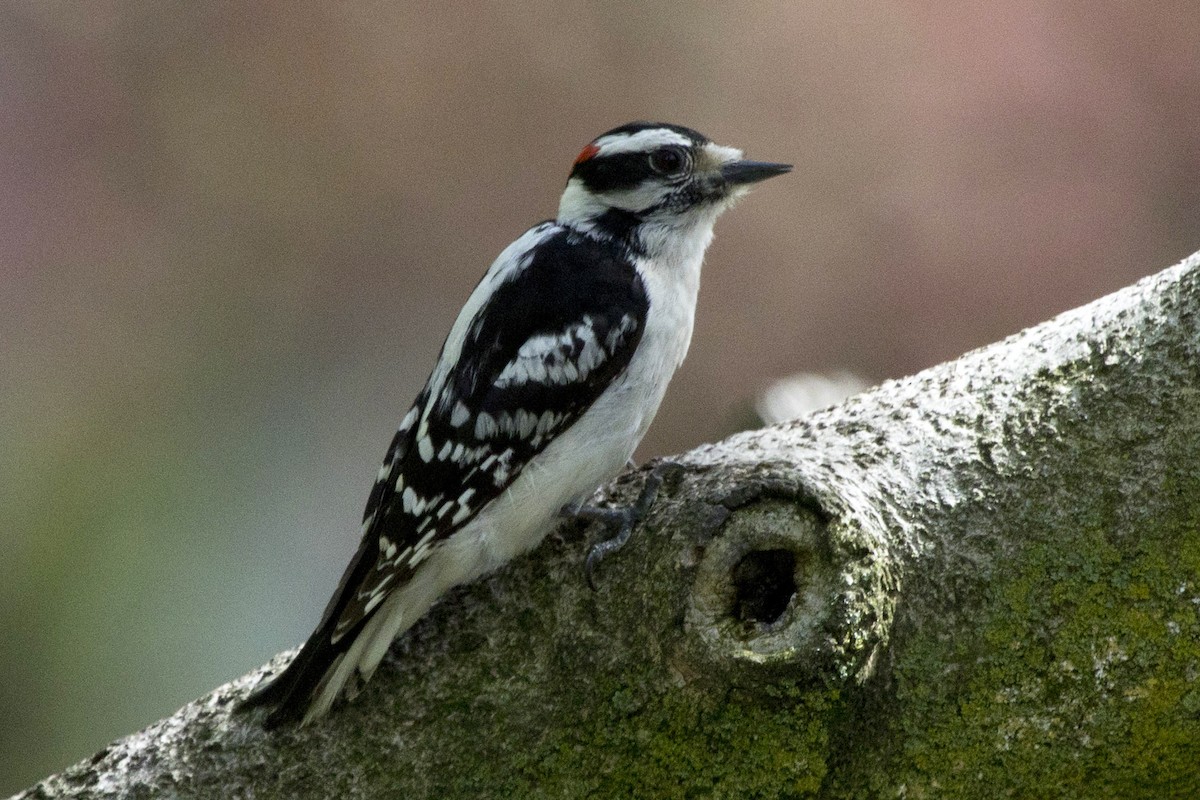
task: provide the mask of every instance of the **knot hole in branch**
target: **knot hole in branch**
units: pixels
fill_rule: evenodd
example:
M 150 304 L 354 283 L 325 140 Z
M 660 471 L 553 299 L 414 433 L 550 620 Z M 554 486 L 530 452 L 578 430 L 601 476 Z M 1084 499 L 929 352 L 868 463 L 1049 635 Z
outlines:
M 698 650 L 707 663 L 735 670 L 757 670 L 770 665 L 803 672 L 820 671 L 838 593 L 839 571 L 829 552 L 826 523 L 801 506 L 778 499 L 748 505 L 734 512 L 700 558 L 685 620 Z
M 794 552 L 786 549 L 767 549 L 748 552 L 734 567 L 731 575 L 734 592 L 733 616 L 745 623 L 751 624 L 770 625 L 779 620 L 796 594 L 797 586 L 795 573 L 797 560 Z

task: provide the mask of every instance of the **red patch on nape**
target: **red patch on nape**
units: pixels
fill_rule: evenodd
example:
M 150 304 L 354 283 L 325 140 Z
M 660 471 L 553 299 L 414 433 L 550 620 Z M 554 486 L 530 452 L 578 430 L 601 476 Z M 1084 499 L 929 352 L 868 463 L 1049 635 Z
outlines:
M 590 159 L 599 153 L 600 149 L 595 143 L 590 143 L 583 148 L 583 149 L 575 160 L 572 166 L 576 166 Z

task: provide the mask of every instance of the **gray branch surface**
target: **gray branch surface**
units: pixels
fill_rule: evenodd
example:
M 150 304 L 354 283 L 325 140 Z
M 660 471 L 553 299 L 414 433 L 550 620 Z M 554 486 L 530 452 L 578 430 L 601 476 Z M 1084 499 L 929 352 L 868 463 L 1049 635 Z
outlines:
M 585 530 L 570 525 L 491 578 L 454 592 L 400 642 L 360 696 L 311 728 L 264 732 L 258 716 L 231 715 L 231 708 L 263 672 L 247 675 L 18 796 L 22 798 L 111 797 L 827 797 L 1200 797 L 1200 253 L 1172 269 L 994 345 L 793 422 L 741 435 L 683 456 L 651 515 L 627 548 L 601 564 L 595 593 L 584 580 Z M 645 472 L 626 475 L 607 490 L 612 501 L 629 502 L 637 493 Z

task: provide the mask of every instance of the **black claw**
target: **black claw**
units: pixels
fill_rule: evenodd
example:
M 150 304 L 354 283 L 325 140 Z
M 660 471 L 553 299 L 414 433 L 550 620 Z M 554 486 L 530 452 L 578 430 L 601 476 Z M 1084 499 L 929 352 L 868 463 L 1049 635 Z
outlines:
M 611 530 L 617 529 L 616 535 L 593 546 L 585 559 L 585 574 L 589 586 L 594 592 L 597 588 L 594 578 L 595 569 L 601 560 L 624 547 L 631 537 L 634 529 L 652 508 L 667 474 L 677 472 L 682 467 L 674 462 L 664 461 L 655 466 L 647 476 L 639 497 L 632 506 L 618 509 L 611 509 L 588 506 L 580 507 L 575 513 L 576 517 L 603 524 Z
M 591 548 L 585 560 L 585 574 L 589 586 L 594 592 L 598 588 L 594 579 L 595 568 L 604 557 L 621 549 L 631 537 L 634 528 L 641 516 L 635 513 L 634 508 L 623 509 L 621 515 L 624 519 L 616 536 L 598 543 Z

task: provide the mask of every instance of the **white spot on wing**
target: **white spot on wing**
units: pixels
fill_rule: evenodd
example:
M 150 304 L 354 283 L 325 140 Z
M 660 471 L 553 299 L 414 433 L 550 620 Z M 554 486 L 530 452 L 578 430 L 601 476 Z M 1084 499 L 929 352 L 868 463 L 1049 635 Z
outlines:
M 500 388 L 527 383 L 565 384 L 586 376 L 609 357 L 597 338 L 594 319 L 589 315 L 584 315 L 581 320 L 569 326 L 561 333 L 536 336 L 525 342 L 518 351 L 517 357 L 507 364 L 495 381 L 495 385 Z M 632 318 L 627 315 L 614 331 L 620 331 L 625 325 L 625 320 L 633 324 Z M 580 343 L 580 352 L 573 357 L 577 342 Z M 615 340 L 611 331 L 605 341 Z
M 451 414 L 450 423 L 452 427 L 458 427 L 464 424 L 470 417 L 470 412 L 462 401 L 457 401 Z
M 409 566 L 414 567 L 421 563 L 420 562 L 424 560 L 431 554 L 432 548 L 427 546 L 418 546 L 409 560 Z
M 418 451 L 423 461 L 428 462 L 432 460 L 434 453 L 432 440 L 427 435 L 418 440 Z
M 395 544 L 386 536 L 380 536 L 379 543 L 380 550 L 385 559 L 392 559 L 395 555 L 397 548 Z M 382 568 L 383 564 L 382 561 L 376 568 Z
M 545 436 L 558 424 L 559 415 L 554 412 L 547 411 L 542 413 L 538 421 L 536 429 L 537 434 Z
M 486 412 L 481 412 L 476 419 L 475 430 L 475 435 L 477 439 L 485 439 L 494 435 L 497 431 L 497 427 L 496 422 L 492 416 Z
M 519 435 L 523 438 L 527 439 L 531 435 L 537 424 L 537 417 L 532 413 L 524 409 L 521 409 L 516 412 L 514 421 L 519 429 Z
M 382 601 L 384 594 L 381 586 L 369 599 L 364 607 L 364 613 L 368 613 L 371 611 Z
M 512 449 L 508 449 L 497 457 L 497 460 L 492 472 L 493 481 L 496 486 L 502 486 L 507 482 L 511 470 L 510 461 L 513 454 Z
M 374 609 L 387 595 L 387 590 L 391 583 L 393 578 L 393 573 L 387 573 L 382 576 L 377 584 L 369 590 L 358 592 L 358 599 L 369 598 L 364 606 L 364 613 L 368 613 Z
M 614 351 L 629 333 L 636 329 L 637 323 L 635 319 L 630 315 L 627 314 L 622 317 L 620 324 L 612 329 L 608 334 L 605 341 L 605 345 L 609 352 Z

